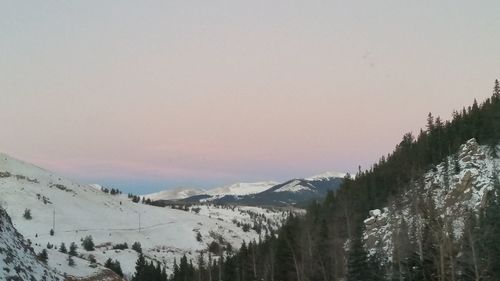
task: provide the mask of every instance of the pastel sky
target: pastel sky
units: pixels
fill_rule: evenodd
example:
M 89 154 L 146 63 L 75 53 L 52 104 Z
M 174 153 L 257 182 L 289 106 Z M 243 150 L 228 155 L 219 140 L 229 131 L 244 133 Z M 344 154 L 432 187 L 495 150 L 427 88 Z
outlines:
M 452 110 L 490 96 L 494 78 L 500 77 L 500 1 L 494 1 L 182 1 L 1 1 L 0 9 L 0 151 L 86 183 L 100 182 L 137 193 L 143 193 L 179 186 L 212 187 L 239 181 L 278 180 L 306 176 L 326 171 L 356 171 L 358 164 L 366 168 L 398 143 L 403 133 L 423 128 L 428 111 L 448 119 Z

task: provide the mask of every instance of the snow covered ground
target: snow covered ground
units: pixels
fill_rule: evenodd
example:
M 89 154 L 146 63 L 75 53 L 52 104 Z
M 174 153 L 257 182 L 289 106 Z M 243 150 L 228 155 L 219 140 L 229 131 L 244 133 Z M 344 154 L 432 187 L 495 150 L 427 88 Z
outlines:
M 166 267 L 167 271 L 171 271 L 174 259 L 186 254 L 192 259 L 211 242 L 215 240 L 214 233 L 220 235 L 234 247 L 239 247 L 242 242 L 258 239 L 259 235 L 253 228 L 245 232 L 241 225 L 246 223 L 252 225 L 257 222 L 253 213 L 262 214 L 270 227 L 276 227 L 287 214 L 278 210 L 268 210 L 252 207 L 227 208 L 212 206 L 191 207 L 190 211 L 156 207 L 132 202 L 122 196 L 106 194 L 92 186 L 80 184 L 63 178 L 38 167 L 12 158 L 4 154 L 0 154 L 0 203 L 7 211 L 19 232 L 32 241 L 36 252 L 41 251 L 49 243 L 59 246 L 63 241 L 67 248 L 72 241 L 79 245 L 78 252 L 85 257 L 92 253 L 101 265 L 108 257 L 119 261 L 125 274 L 129 276 L 133 274 L 137 253 L 131 250 L 112 250 L 113 245 L 126 242 L 130 247 L 135 241 L 140 242 L 147 258 L 162 262 Z M 49 250 L 49 263 L 56 268 L 59 263 L 61 271 L 67 271 L 65 257 L 55 250 Z M 95 273 L 89 266 L 88 262 L 77 260 L 72 275 L 88 276 Z M 81 239 L 90 234 L 98 247 L 92 252 L 85 252 L 81 246 Z M 31 210 L 32 219 L 28 220 L 23 217 L 26 208 Z M 55 234 L 51 237 L 50 232 L 55 221 Z M 197 239 L 198 231 L 201 235 L 201 239 Z
M 43 278 L 48 281 L 58 280 L 62 280 L 62 276 L 47 267 L 42 263 L 36 259 L 35 253 L 29 249 L 29 245 L 24 241 L 22 237 L 14 228 L 4 210 L 0 209 L 0 280 L 34 280 L 40 280 Z

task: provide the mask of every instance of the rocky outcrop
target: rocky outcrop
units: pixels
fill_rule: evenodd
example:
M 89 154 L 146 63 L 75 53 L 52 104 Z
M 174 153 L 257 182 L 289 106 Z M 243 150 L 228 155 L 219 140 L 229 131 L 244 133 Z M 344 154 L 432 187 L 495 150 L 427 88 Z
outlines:
M 457 153 L 449 157 L 445 161 L 428 172 L 420 179 L 413 182 L 411 186 L 407 187 L 407 191 L 393 201 L 383 210 L 371 210 L 369 216 L 364 222 L 365 227 L 364 238 L 366 248 L 372 253 L 377 253 L 391 261 L 394 239 L 401 233 L 403 224 L 409 237 L 415 241 L 421 238 L 424 221 L 424 213 L 431 213 L 440 218 L 442 229 L 456 239 L 461 239 L 466 220 L 471 213 L 475 213 L 484 206 L 487 192 L 493 188 L 494 178 L 499 174 L 498 168 L 500 164 L 500 159 L 495 157 L 491 147 L 478 145 L 475 139 L 471 139 L 461 146 Z

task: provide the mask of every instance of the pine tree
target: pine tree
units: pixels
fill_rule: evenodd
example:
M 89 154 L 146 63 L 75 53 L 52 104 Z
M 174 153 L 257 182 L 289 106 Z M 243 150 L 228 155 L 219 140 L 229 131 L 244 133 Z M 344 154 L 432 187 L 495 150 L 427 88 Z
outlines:
M 84 238 L 82 242 L 82 247 L 87 251 L 94 251 L 94 243 L 92 238 L 93 237 L 89 235 Z
M 493 93 L 493 97 L 497 102 L 499 98 L 500 100 L 500 85 L 498 79 L 495 79 Z
M 70 245 L 69 252 L 67 253 L 71 256 L 77 256 L 77 248 L 78 248 L 77 246 L 73 241 Z
M 145 278 L 149 277 L 147 275 L 147 271 L 146 267 L 147 267 L 145 259 L 142 253 L 141 253 L 137 259 L 135 268 L 136 272 L 132 280 L 135 281 L 145 281 L 149 280 Z
M 29 209 L 25 209 L 23 216 L 26 220 L 30 220 L 32 219 L 31 210 Z
M 123 277 L 123 273 L 119 261 L 115 260 L 116 261 L 112 261 L 111 258 L 108 258 L 104 265 L 105 267 L 111 270 L 121 277 Z
M 131 249 L 136 251 L 137 253 L 141 254 L 142 252 L 142 248 L 140 242 L 134 242 L 131 248 Z
M 177 263 L 176 258 L 174 258 L 174 260 L 173 271 L 171 280 L 174 281 L 180 281 L 179 274 L 179 267 Z
M 276 262 L 275 279 L 278 280 L 295 280 L 299 279 L 298 274 L 298 270 L 295 265 L 297 260 L 298 260 L 299 244 L 296 240 L 296 233 L 300 232 L 297 227 L 298 219 L 292 216 L 288 220 L 286 225 L 283 226 L 279 233 L 279 237 L 282 239 L 278 239 L 276 246 L 276 254 L 275 258 Z
M 484 256 L 486 263 L 487 276 L 484 280 L 500 280 L 500 240 L 498 236 L 500 232 L 500 182 L 498 179 L 498 175 L 494 174 L 493 178 L 494 184 L 494 188 L 487 196 L 487 205 L 481 218 L 480 226 L 482 234 L 481 241 L 483 246 Z
M 41 252 L 37 255 L 37 259 L 43 263 L 46 264 L 48 259 L 48 254 L 46 249 L 43 249 L 42 252 Z
M 471 281 L 480 280 L 480 270 L 483 266 L 480 258 L 482 256 L 481 252 L 480 241 L 481 233 L 477 224 L 477 219 L 475 214 L 471 214 L 466 223 L 463 236 L 461 240 L 460 251 L 461 253 L 458 258 L 459 273 L 459 277 L 461 281 Z
M 68 261 L 68 265 L 72 267 L 75 266 L 75 262 L 72 256 L 68 256 L 67 261 Z
M 223 276 L 224 276 L 223 280 L 226 281 L 239 281 L 238 267 L 237 262 L 234 257 L 231 257 L 227 256 L 225 260 L 224 267 L 224 271 Z
M 67 253 L 67 249 L 64 242 L 62 242 L 59 248 L 59 251 L 62 253 Z
M 349 251 L 348 264 L 348 270 L 347 281 L 371 281 L 372 275 L 371 266 L 368 260 L 368 254 L 364 248 L 361 238 L 362 232 L 361 230 L 357 232 L 359 232 L 350 243 L 351 243 Z

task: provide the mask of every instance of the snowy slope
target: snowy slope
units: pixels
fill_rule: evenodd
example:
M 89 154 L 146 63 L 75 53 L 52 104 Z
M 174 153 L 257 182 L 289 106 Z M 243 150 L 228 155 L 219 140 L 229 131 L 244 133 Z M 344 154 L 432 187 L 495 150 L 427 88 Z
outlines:
M 272 191 L 275 192 L 292 192 L 307 191 L 311 191 L 315 188 L 304 184 L 299 180 L 292 180 L 292 181 Z
M 0 159 L 0 203 L 6 209 L 18 231 L 38 245 L 34 249 L 39 251 L 48 243 L 59 245 L 62 241 L 68 246 L 72 241 L 79 245 L 82 238 L 88 235 L 93 237 L 95 244 L 103 246 L 90 254 L 80 249 L 83 255 L 93 254 L 101 265 L 109 257 L 119 260 L 125 273 L 131 276 L 138 255 L 130 250 L 111 250 L 112 244 L 127 242 L 130 246 L 135 241 L 141 242 L 146 258 L 163 262 L 169 272 L 175 257 L 179 258 L 184 253 L 194 258 L 198 251 L 206 249 L 207 244 L 214 240 L 213 233 L 220 235 L 234 247 L 238 247 L 243 240 L 247 241 L 258 239 L 259 235 L 253 230 L 246 232 L 229 220 L 220 220 L 207 215 L 134 203 L 120 196 L 106 194 L 91 186 L 79 184 L 32 165 L 1 154 Z M 22 218 L 26 208 L 30 209 L 33 217 L 30 221 Z M 55 236 L 48 235 L 52 226 L 54 213 L 55 215 Z M 197 241 L 196 236 L 199 231 L 202 237 L 202 242 Z M 239 211 L 234 209 L 233 216 Z
M 63 276 L 59 275 L 37 260 L 34 252 L 24 240 L 22 236 L 15 230 L 7 213 L 1 207 L 0 210 L 0 280 L 42 280 L 44 277 L 46 281 L 63 280 Z
M 184 188 L 180 187 L 182 188 L 178 188 L 170 190 L 164 190 L 159 192 L 143 195 L 142 197 L 148 198 L 152 200 L 152 201 L 163 200 L 175 200 L 187 198 L 193 196 L 204 194 L 206 193 L 204 190 L 195 188 Z

